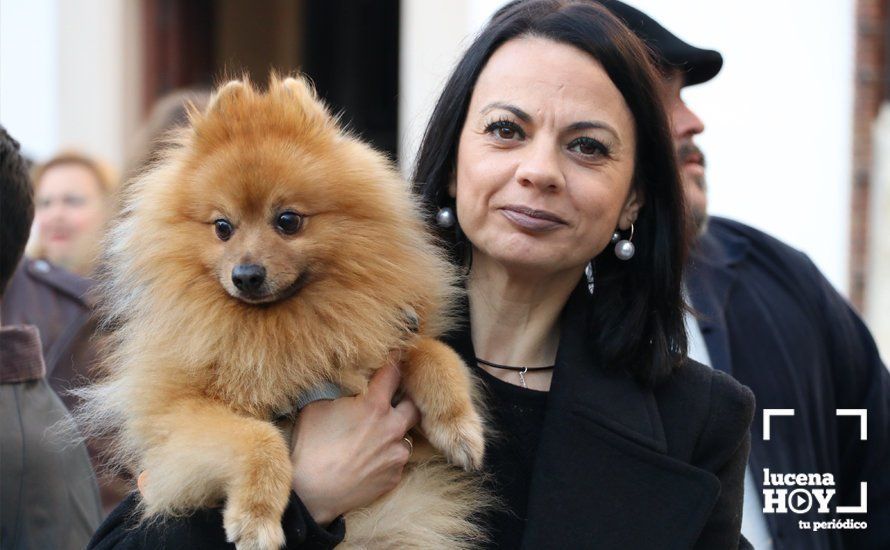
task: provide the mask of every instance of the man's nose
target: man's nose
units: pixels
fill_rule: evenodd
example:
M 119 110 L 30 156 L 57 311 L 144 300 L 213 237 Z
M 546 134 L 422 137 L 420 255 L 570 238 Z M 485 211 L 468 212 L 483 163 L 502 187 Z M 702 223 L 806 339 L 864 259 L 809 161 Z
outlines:
M 560 165 L 560 145 L 541 138 L 541 141 L 529 143 L 526 147 L 522 158 L 516 172 L 516 177 L 519 183 L 524 186 L 531 185 L 543 190 L 555 190 L 564 186 L 565 182 Z
M 672 118 L 672 125 L 675 136 L 682 138 L 691 137 L 702 133 L 705 128 L 704 124 L 700 117 L 693 111 L 681 100 L 676 103 L 673 109 Z

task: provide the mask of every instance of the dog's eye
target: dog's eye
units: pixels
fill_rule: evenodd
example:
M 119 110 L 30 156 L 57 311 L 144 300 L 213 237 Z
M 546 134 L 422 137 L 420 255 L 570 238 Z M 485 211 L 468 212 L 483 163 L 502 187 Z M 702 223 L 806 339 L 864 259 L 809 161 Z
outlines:
M 303 220 L 303 216 L 290 211 L 279 214 L 275 223 L 278 230 L 288 235 L 296 233 L 301 228 Z
M 219 239 L 223 241 L 227 241 L 231 236 L 234 231 L 234 227 L 232 225 L 228 220 L 223 219 L 219 219 L 214 222 L 215 230 L 216 234 Z

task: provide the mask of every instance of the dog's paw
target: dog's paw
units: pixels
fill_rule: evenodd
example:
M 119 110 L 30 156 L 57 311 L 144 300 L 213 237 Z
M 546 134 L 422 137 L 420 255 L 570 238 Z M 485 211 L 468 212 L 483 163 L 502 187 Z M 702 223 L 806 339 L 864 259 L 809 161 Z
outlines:
M 233 507 L 227 506 L 224 515 L 224 526 L 228 542 L 235 543 L 237 550 L 277 550 L 284 546 L 285 538 L 280 519 L 276 518 L 260 517 L 242 512 Z
M 457 465 L 468 471 L 480 470 L 483 463 L 485 443 L 483 422 L 481 418 L 472 408 L 468 413 L 445 420 L 439 420 L 432 418 L 423 419 L 421 427 L 431 444 L 442 452 L 450 463 Z

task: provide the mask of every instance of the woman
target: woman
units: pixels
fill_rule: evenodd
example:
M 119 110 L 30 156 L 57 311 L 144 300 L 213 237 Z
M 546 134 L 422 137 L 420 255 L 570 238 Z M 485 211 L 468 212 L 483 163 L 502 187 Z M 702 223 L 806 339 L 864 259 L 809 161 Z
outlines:
M 452 343 L 470 364 L 476 363 L 487 388 L 494 427 L 505 435 L 489 445 L 488 462 L 497 492 L 506 500 L 508 510 L 489 517 L 491 535 L 497 547 L 725 548 L 738 546 L 743 474 L 748 445 L 746 433 L 753 407 L 750 393 L 727 377 L 686 361 L 680 274 L 685 252 L 682 195 L 663 109 L 657 100 L 653 70 L 643 46 L 598 5 L 555 1 L 517 2 L 502 9 L 471 46 L 446 85 L 430 123 L 418 159 L 419 190 L 448 226 L 454 210 L 458 224 L 441 232 L 458 259 L 468 265 L 469 328 Z M 589 264 L 591 294 L 582 274 Z
M 753 405 L 751 393 L 727 376 L 686 360 L 680 273 L 685 251 L 682 195 L 665 118 L 655 92 L 654 75 L 642 44 L 612 16 L 596 5 L 549 0 L 514 3 L 499 12 L 466 53 L 443 91 L 419 154 L 416 182 L 454 257 L 467 270 L 467 323 L 451 342 L 484 383 L 495 435 L 488 442 L 486 470 L 505 507 L 483 518 L 494 548 L 735 548 L 739 543 L 743 477 Z M 404 462 L 396 452 L 406 428 L 417 422 L 415 408 L 404 401 L 384 415 L 370 404 L 389 399 L 398 386 L 398 373 L 390 365 L 378 371 L 367 396 L 313 403 L 302 410 L 295 435 L 294 494 L 285 522 L 290 547 L 332 547 L 342 538 L 344 526 L 338 515 L 368 503 L 393 486 Z M 219 513 L 207 511 L 175 523 L 165 545 L 224 545 Z M 115 541 L 149 546 L 146 531 L 124 536 L 120 509 L 98 534 L 96 547 L 112 547 Z
M 108 201 L 115 183 L 114 177 L 103 164 L 81 153 L 68 152 L 57 155 L 36 169 L 33 178 L 35 189 L 35 239 L 30 245 L 27 253 L 30 258 L 47 260 L 56 265 L 81 276 L 89 276 L 95 263 L 97 248 L 108 213 Z

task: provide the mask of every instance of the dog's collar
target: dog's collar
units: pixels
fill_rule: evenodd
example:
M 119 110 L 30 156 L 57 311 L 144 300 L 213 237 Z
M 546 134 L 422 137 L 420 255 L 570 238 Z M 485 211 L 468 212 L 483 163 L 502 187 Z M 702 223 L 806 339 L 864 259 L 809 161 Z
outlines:
M 311 403 L 322 400 L 334 400 L 344 395 L 340 387 L 332 382 L 325 381 L 304 391 L 297 399 L 291 412 L 298 412 Z M 416 334 L 420 328 L 420 321 L 419 317 L 414 309 L 410 307 L 406 307 L 403 311 L 408 332 Z
M 322 382 L 319 385 L 312 387 L 305 391 L 299 396 L 294 405 L 294 411 L 299 411 L 310 403 L 321 400 L 333 400 L 343 396 L 341 388 L 337 385 L 331 382 Z

